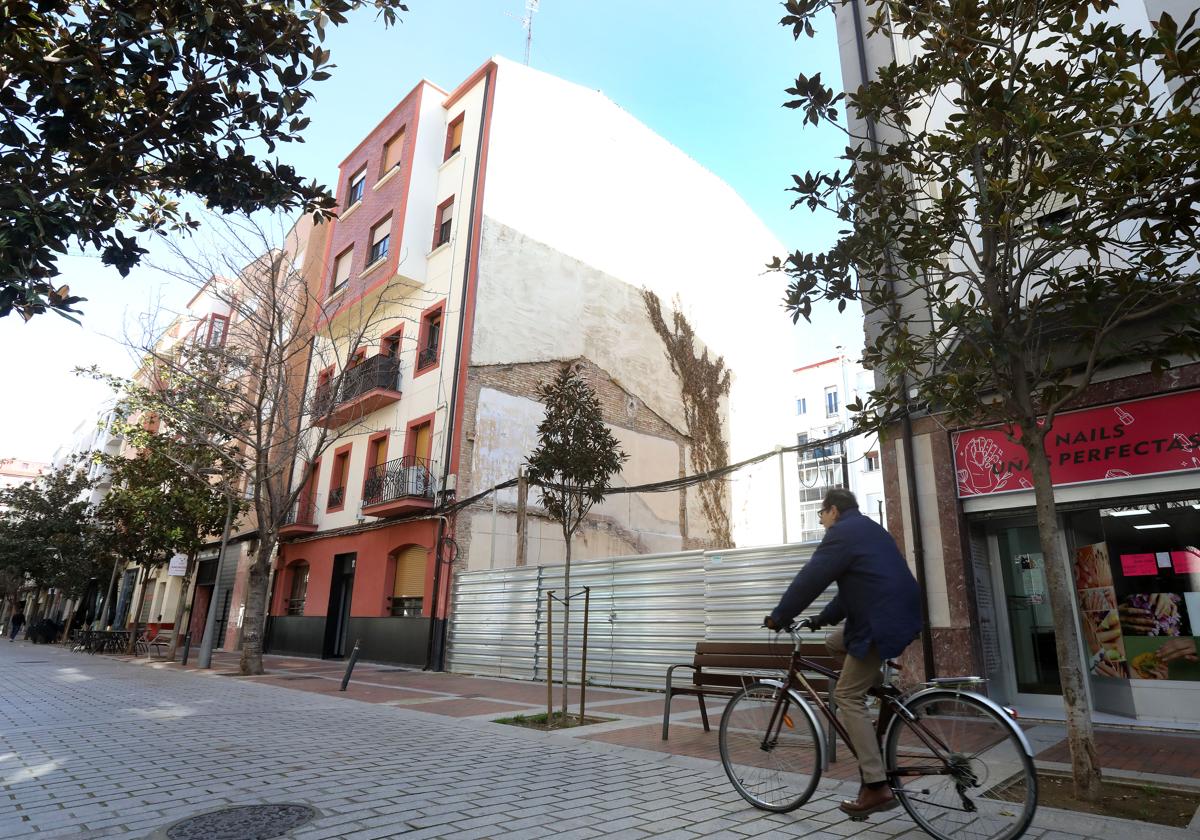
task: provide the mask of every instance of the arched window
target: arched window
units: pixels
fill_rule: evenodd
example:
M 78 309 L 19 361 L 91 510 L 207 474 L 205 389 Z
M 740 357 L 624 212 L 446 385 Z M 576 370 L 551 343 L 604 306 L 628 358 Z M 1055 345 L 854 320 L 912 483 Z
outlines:
M 299 561 L 289 566 L 290 582 L 289 597 L 287 603 L 286 615 L 303 615 L 309 576 L 309 564 L 304 561 Z
M 428 551 L 420 546 L 408 546 L 396 552 L 393 558 L 395 570 L 390 612 L 392 616 L 420 617 L 422 613 L 426 566 Z

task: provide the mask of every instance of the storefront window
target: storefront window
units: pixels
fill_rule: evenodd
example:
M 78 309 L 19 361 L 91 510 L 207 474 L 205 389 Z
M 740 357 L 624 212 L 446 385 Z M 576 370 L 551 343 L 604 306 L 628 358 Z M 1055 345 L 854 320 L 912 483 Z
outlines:
M 1090 654 L 1089 667 L 1094 676 L 1134 679 L 1200 681 L 1200 651 L 1197 644 L 1200 626 L 1200 498 L 1108 508 L 1071 515 L 1067 520 L 1073 535 L 1074 573 L 1084 637 Z

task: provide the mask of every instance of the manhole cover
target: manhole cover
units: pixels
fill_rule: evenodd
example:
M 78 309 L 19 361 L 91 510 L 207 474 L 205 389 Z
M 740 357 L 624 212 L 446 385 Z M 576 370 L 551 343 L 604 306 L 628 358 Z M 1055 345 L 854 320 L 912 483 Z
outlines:
M 386 668 L 384 669 L 378 669 L 375 673 L 407 673 L 411 671 L 411 669 L 403 668 Z
M 50 661 L 46 660 L 28 660 L 26 661 L 17 661 L 16 665 L 17 664 L 44 664 Z
M 167 829 L 166 835 L 169 840 L 264 840 L 279 837 L 291 830 L 312 820 L 317 816 L 316 810 L 308 806 L 292 804 L 269 804 L 261 805 L 237 806 L 187 818 L 176 823 Z

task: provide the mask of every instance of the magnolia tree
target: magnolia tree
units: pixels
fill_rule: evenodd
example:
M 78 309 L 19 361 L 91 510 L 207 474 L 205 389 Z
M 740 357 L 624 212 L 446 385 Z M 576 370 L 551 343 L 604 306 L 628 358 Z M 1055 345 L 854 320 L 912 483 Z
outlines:
M 86 497 L 93 486 L 83 463 L 70 462 L 28 483 L 0 489 L 0 593 L 14 596 L 24 586 L 53 587 L 74 596 L 82 596 L 89 590 L 93 581 L 101 576 L 109 551 L 106 532 Z
M 252 516 L 244 526 L 258 533 L 250 566 L 242 626 L 242 674 L 260 674 L 272 562 L 279 545 L 279 530 L 315 506 L 313 467 L 328 449 L 346 437 L 374 430 L 365 419 L 352 413 L 333 421 L 334 408 L 369 386 L 400 390 L 400 346 L 382 341 L 385 332 L 399 337 L 396 328 L 418 323 L 420 313 L 433 302 L 432 294 L 388 285 L 365 294 L 326 295 L 327 266 L 321 264 L 325 230 L 304 220 L 289 229 L 282 220 L 229 216 L 208 221 L 209 239 L 171 240 L 174 260 L 162 269 L 195 286 L 216 312 L 224 315 L 219 332 L 189 316 L 179 316 L 167 337 L 154 330 L 141 342 L 143 351 L 185 388 L 164 390 L 149 396 L 148 406 L 177 422 L 230 441 L 234 453 L 224 479 L 243 489 Z M 223 375 L 214 381 L 196 372 L 219 368 Z M 405 329 L 405 341 L 414 342 L 417 329 Z
M 18 3 L 5 6 L 5 24 L 0 30 L 0 54 L 5 55 L 4 82 L 0 87 L 0 177 L 12 198 L 0 210 L 0 318 L 15 311 L 26 319 L 45 311 L 72 312 L 80 299 L 58 280 L 57 257 L 75 245 L 97 250 L 104 262 L 125 274 L 146 254 L 135 234 L 194 228 L 198 221 L 181 208 L 178 196 L 193 195 L 220 212 L 253 212 L 265 207 L 329 213 L 335 202 L 326 189 L 302 179 L 293 167 L 255 155 L 274 152 L 277 144 L 300 141 L 309 120 L 302 115 L 316 83 L 330 77 L 330 51 L 322 47 L 326 26 L 345 23 L 347 13 L 373 6 L 386 25 L 407 7 L 397 0 L 334 0 L 206 5 L 176 0 L 125 0 L 119 4 L 84 0 L 71 3 Z
M 620 449 L 613 433 L 604 423 L 600 404 L 594 391 L 572 364 L 563 367 L 555 378 L 539 387 L 538 395 L 545 406 L 545 415 L 538 427 L 539 443 L 528 459 L 530 481 L 539 486 L 543 505 L 550 517 L 560 524 L 565 546 L 562 666 L 562 715 L 565 722 L 568 698 L 568 648 L 570 605 L 570 578 L 572 537 L 594 504 L 602 501 L 610 487 L 613 476 L 617 475 L 628 456 Z
M 1196 74 L 1200 59 L 1194 19 L 1179 23 L 1165 15 L 1143 31 L 1121 23 L 1112 0 L 1027 4 L 998 0 L 961 4 L 881 0 L 868 4 L 868 17 L 841 0 L 788 0 L 783 24 L 811 37 L 817 16 L 831 8 L 875 45 L 884 39 L 906 44 L 912 57 L 878 66 L 864 85 L 843 95 L 826 87 L 818 76 L 797 78 L 788 106 L 802 110 L 806 123 L 839 125 L 839 108 L 848 105 L 851 128 L 842 170 L 793 176 L 798 205 L 833 212 L 846 226 L 826 253 L 796 252 L 775 263 L 791 276 L 785 303 L 795 319 L 808 316 L 815 300 L 858 301 L 866 314 L 869 336 L 863 359 L 881 383 L 861 408 L 881 419 L 921 407 L 957 424 L 1001 424 L 1029 456 L 1077 795 L 1094 800 L 1100 789 L 1068 559 L 1061 553 L 1046 441 L 1058 415 L 1087 389 L 1097 373 L 1113 363 L 1146 362 L 1155 373 L 1200 351 L 1200 287 L 1195 258 L 1200 137 Z

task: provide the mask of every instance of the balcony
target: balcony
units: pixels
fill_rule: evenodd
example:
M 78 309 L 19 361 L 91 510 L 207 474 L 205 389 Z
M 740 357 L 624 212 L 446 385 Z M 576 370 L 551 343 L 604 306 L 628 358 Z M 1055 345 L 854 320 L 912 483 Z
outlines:
M 399 360 L 391 356 L 376 355 L 348 369 L 338 378 L 318 385 L 313 402 L 314 425 L 332 429 L 340 427 L 357 420 L 401 398 Z
M 315 521 L 316 499 L 311 497 L 307 498 L 302 496 L 286 515 L 277 532 L 280 537 L 302 535 L 317 532 L 317 526 Z
M 370 468 L 363 489 L 363 514 L 382 517 L 430 509 L 433 504 L 434 487 L 430 460 L 411 456 L 407 456 Z

